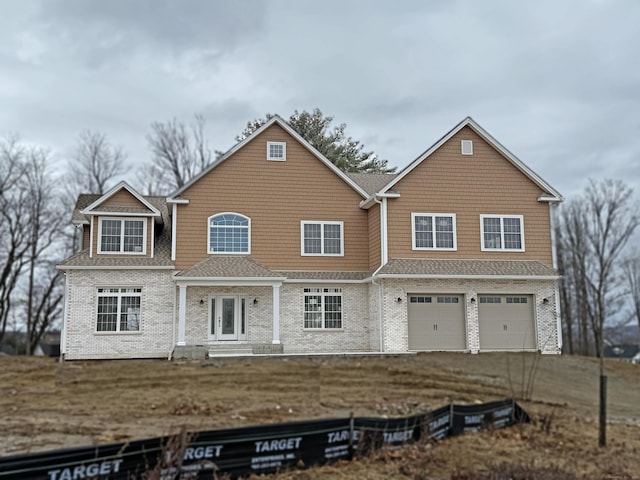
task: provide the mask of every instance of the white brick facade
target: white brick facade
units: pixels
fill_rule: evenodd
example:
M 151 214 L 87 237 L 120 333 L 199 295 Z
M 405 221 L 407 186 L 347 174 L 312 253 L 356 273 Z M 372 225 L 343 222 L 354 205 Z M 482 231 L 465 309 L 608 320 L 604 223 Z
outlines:
M 225 295 L 233 295 L 246 300 L 247 324 L 246 338 L 239 342 L 243 343 L 266 344 L 272 342 L 272 287 L 260 287 L 188 286 L 187 291 L 186 314 L 186 344 L 199 346 L 212 345 L 230 342 L 219 342 L 209 339 L 208 331 L 209 327 L 209 301 L 212 296 Z
M 281 288 L 281 338 L 284 348 L 284 353 L 323 353 L 366 352 L 371 351 L 369 310 L 368 285 L 364 284 L 320 284 L 316 285 L 287 283 Z M 304 288 L 319 287 L 342 288 L 342 329 L 328 329 L 321 331 L 304 329 Z
M 407 295 L 413 293 L 459 294 L 464 297 L 467 350 L 474 353 L 479 351 L 478 303 L 469 300 L 485 293 L 533 295 L 537 348 L 544 353 L 559 353 L 554 281 L 404 280 L 379 279 L 373 284 L 307 284 L 285 283 L 280 290 L 280 339 L 284 353 L 405 352 L 408 348 L 408 314 Z M 169 271 L 129 270 L 69 270 L 67 274 L 67 303 L 64 352 L 66 359 L 131 358 L 148 358 L 169 357 L 177 337 L 177 323 L 174 319 L 178 302 L 176 286 Z M 230 344 L 211 340 L 208 334 L 210 298 L 217 295 L 232 295 L 245 299 L 247 324 L 246 337 L 235 343 L 270 345 L 273 339 L 272 312 L 272 287 L 214 287 L 192 286 L 187 288 L 186 315 L 186 344 L 190 346 L 207 346 L 214 349 L 216 344 Z M 97 292 L 99 287 L 142 287 L 140 332 L 130 333 L 96 332 L 97 306 Z M 304 328 L 304 288 L 326 287 L 342 289 L 342 329 L 310 330 Z M 380 324 L 384 335 L 380 340 Z
M 173 348 L 173 336 L 172 331 L 175 287 L 170 270 L 99 270 L 67 270 L 66 275 L 67 289 L 64 334 L 64 342 L 61 346 L 65 359 L 168 358 Z M 140 319 L 140 330 L 136 332 L 97 332 L 97 294 L 100 287 L 131 288 L 141 288 Z

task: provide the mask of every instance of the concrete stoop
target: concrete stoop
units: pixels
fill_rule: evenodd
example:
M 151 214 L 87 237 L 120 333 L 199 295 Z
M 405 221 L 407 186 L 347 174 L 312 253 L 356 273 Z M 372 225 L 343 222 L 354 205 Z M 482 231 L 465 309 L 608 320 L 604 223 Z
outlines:
M 263 344 L 240 344 L 234 343 L 232 344 L 198 345 L 184 346 L 175 346 L 173 352 L 172 359 L 177 360 L 202 360 L 213 357 L 229 357 L 240 356 L 263 355 L 275 355 L 283 353 L 283 345 Z

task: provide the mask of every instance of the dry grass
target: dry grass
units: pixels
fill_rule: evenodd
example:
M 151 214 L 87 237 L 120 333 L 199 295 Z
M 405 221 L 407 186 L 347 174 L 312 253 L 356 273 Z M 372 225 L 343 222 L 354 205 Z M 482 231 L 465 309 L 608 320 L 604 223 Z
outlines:
M 525 393 L 533 354 L 490 354 L 474 355 L 438 353 L 413 356 L 220 359 L 198 362 L 130 361 L 56 363 L 42 358 L 0 357 L 0 432 L 0 455 L 162 435 L 180 429 L 209 429 L 294 420 L 346 416 L 350 414 L 372 416 L 400 416 L 427 411 L 453 401 L 459 403 L 483 402 Z M 298 479 L 316 478 L 359 479 L 406 478 L 481 479 L 640 478 L 640 367 L 616 362 L 607 365 L 609 380 L 609 446 L 604 449 L 597 448 L 597 362 L 586 358 L 541 356 L 531 400 L 522 404 L 534 417 L 534 423 L 510 429 L 461 436 L 436 444 L 417 445 L 400 451 L 385 451 L 368 458 L 300 471 L 282 473 L 275 478 Z

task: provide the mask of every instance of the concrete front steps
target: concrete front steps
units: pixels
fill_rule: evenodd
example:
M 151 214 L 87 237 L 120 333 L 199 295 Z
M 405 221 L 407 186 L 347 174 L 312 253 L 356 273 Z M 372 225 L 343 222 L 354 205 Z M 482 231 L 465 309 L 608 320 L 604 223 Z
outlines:
M 232 357 L 258 355 L 275 355 L 284 353 L 282 344 L 275 345 L 271 344 L 256 344 L 229 342 L 227 343 L 221 343 L 206 345 L 175 346 L 172 357 L 175 360 L 200 360 L 215 357 Z

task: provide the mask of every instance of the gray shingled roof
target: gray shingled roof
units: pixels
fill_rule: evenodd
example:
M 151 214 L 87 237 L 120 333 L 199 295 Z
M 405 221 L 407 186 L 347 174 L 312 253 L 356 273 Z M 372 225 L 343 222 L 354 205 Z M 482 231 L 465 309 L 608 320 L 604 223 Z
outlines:
M 385 185 L 393 180 L 398 174 L 370 173 L 347 173 L 348 176 L 370 195 L 374 194 L 381 190 Z
M 139 207 L 115 206 L 102 206 L 102 205 L 92 209 L 92 211 L 103 212 L 107 212 L 130 213 L 144 213 L 148 214 L 152 211 L 150 209 L 142 205 Z
M 477 276 L 481 277 L 500 276 L 518 276 L 527 277 L 531 276 L 552 277 L 558 277 L 557 271 L 538 261 L 496 260 L 456 260 L 434 259 L 392 259 L 380 270 L 379 275 L 426 275 L 459 276 Z
M 96 194 L 80 194 L 77 199 L 76 204 L 73 211 L 72 218 L 72 223 L 89 222 L 88 218 L 80 212 L 97 200 L 102 195 Z
M 79 194 L 72 216 L 72 223 L 88 222 L 89 218 L 80 212 L 100 198 L 103 195 L 97 194 Z M 143 197 L 161 213 L 162 222 L 167 226 L 169 216 L 166 201 L 166 197 L 162 196 L 145 196 Z M 149 209 L 142 205 L 138 208 L 134 207 L 97 207 L 95 211 L 107 211 L 127 213 L 150 213 Z
M 252 278 L 273 278 L 282 276 L 277 273 L 268 269 L 250 258 L 245 256 L 213 256 L 205 259 L 196 264 L 188 270 L 183 271 L 175 276 L 180 277 L 227 278 L 249 277 Z
M 277 271 L 274 272 L 286 277 L 289 281 L 298 280 L 363 280 L 371 276 L 371 272 L 365 271 Z

